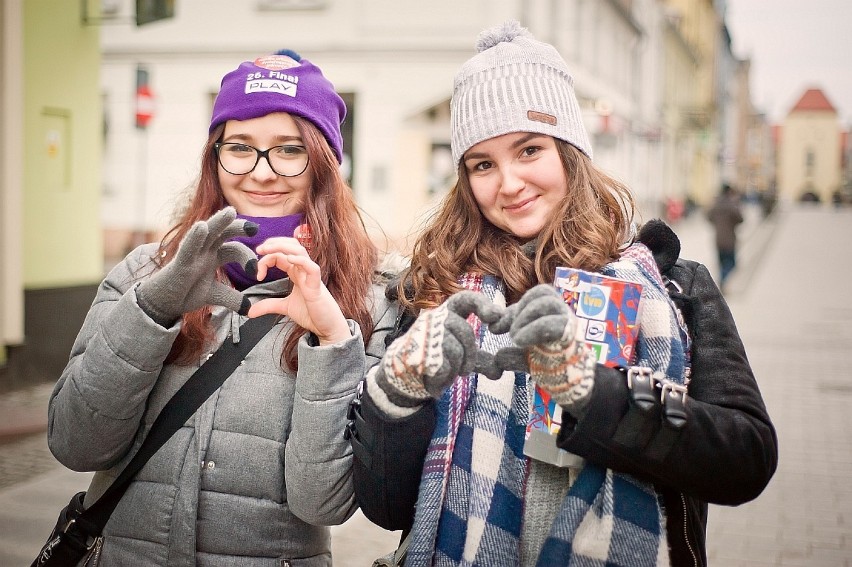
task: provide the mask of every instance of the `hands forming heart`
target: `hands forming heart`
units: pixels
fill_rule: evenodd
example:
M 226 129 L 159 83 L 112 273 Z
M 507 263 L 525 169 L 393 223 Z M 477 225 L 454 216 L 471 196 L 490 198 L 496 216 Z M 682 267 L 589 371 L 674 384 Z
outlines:
M 417 405 L 430 397 L 438 398 L 457 376 L 476 371 L 495 381 L 507 370 L 529 372 L 529 349 L 561 341 L 573 342 L 577 319 L 552 286 L 541 284 L 527 291 L 519 302 L 507 308 L 499 307 L 483 294 L 467 290 L 456 293 L 438 308 L 423 311 L 405 334 L 389 346 L 376 374 L 376 381 L 394 404 L 401 406 Z M 510 333 L 514 346 L 504 347 L 492 354 L 479 349 L 472 327 L 465 321 L 470 314 L 476 314 L 493 334 Z
M 494 355 L 477 348 L 475 352 L 476 362 L 474 370 L 493 380 L 499 379 L 504 371 L 530 372 L 527 354 L 529 347 L 573 339 L 576 329 L 576 317 L 551 285 L 541 284 L 529 290 L 524 294 L 519 302 L 506 308 L 501 308 L 490 303 L 484 296 L 473 301 L 474 308 L 469 311 L 475 313 L 488 327 L 490 332 L 497 335 L 509 332 L 516 346 L 502 347 Z M 489 309 L 478 310 L 483 301 L 487 302 Z

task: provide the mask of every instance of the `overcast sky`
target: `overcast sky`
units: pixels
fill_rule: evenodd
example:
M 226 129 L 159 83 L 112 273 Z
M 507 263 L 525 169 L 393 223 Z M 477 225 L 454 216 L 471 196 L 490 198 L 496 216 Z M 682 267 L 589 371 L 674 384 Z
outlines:
M 780 122 L 807 88 L 821 88 L 838 112 L 843 128 L 852 129 L 852 0 L 728 0 L 726 20 L 731 34 L 734 54 L 740 58 L 750 57 L 752 61 L 751 78 L 752 100 L 759 109 L 765 112 L 773 123 Z

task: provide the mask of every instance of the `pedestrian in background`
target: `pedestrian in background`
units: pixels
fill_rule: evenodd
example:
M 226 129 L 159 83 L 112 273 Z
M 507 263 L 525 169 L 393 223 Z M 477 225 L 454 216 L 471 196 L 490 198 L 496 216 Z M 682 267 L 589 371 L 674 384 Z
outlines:
M 568 66 L 552 46 L 535 40 L 515 21 L 482 33 L 478 51 L 456 74 L 451 105 L 451 145 L 459 179 L 415 245 L 410 267 L 393 290 L 404 308 L 398 335 L 378 365 L 370 369 L 350 429 L 355 455 L 356 496 L 366 516 L 380 526 L 409 533 L 406 565 L 706 565 L 705 526 L 708 502 L 735 506 L 759 495 L 777 467 L 777 439 L 729 310 L 704 265 L 678 259 L 679 241 L 661 220 L 642 227 L 639 243 L 631 229 L 635 203 L 628 188 L 596 168 Z M 643 308 L 633 368 L 627 369 L 601 365 L 579 331 L 578 321 L 552 285 L 557 265 L 572 267 L 641 282 Z M 533 381 L 563 407 L 562 426 L 555 444 L 581 459 L 565 469 L 524 455 L 525 430 L 530 416 Z M 679 291 L 677 307 L 666 292 L 669 277 Z
M 223 77 L 202 154 L 200 178 L 182 217 L 161 242 L 135 248 L 102 282 L 49 403 L 49 447 L 58 460 L 75 471 L 97 471 L 86 495 L 86 506 L 99 497 L 133 456 L 165 403 L 223 341 L 239 342 L 238 328 L 247 318 L 273 312 L 283 315 L 225 382 L 139 472 L 105 526 L 101 566 L 287 565 L 331 566 L 329 525 L 343 523 L 355 510 L 350 447 L 338 429 L 367 365 L 365 352 L 383 353 L 382 333 L 374 333 L 376 326 L 389 326 L 397 313 L 388 311 L 382 288 L 372 282 L 377 255 L 339 168 L 342 157 L 341 125 L 347 109 L 319 68 L 291 51 L 243 62 Z M 294 238 L 296 229 L 311 236 L 307 248 Z
M 719 266 L 719 286 L 724 291 L 729 276 L 736 266 L 736 257 L 737 241 L 736 232 L 737 226 L 744 221 L 739 196 L 736 190 L 729 184 L 723 183 L 719 194 L 711 207 L 707 212 L 707 218 L 714 227 L 715 235 L 715 243 L 717 251 Z

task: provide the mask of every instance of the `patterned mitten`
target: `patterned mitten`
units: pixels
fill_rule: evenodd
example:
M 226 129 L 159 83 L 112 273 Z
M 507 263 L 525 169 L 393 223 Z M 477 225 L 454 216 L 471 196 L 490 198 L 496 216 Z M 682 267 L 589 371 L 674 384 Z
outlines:
M 401 407 L 415 407 L 431 397 L 437 399 L 456 377 L 473 371 L 478 361 L 478 347 L 472 328 L 466 319 L 473 312 L 486 324 L 499 318 L 503 311 L 481 293 L 465 290 L 452 295 L 444 304 L 436 308 L 422 311 L 409 330 L 390 345 L 376 371 L 376 382 L 391 403 Z
M 137 299 L 140 306 L 154 321 L 165 327 L 169 327 L 182 315 L 208 304 L 224 306 L 243 315 L 247 313 L 250 306 L 249 300 L 232 287 L 216 280 L 216 272 L 219 266 L 231 262 L 239 262 L 250 275 L 257 272 L 257 256 L 245 245 L 238 242 L 224 242 L 235 236 L 254 235 L 258 226 L 250 221 L 236 220 L 236 212 L 233 207 L 226 207 L 205 221 L 196 222 L 189 230 L 181 242 L 172 260 L 140 285 L 137 291 Z
M 576 416 L 582 412 L 593 387 L 596 358 L 594 350 L 586 342 L 576 339 L 577 317 L 551 285 L 541 284 L 527 291 L 520 300 L 509 312 L 513 318 L 509 331 L 515 344 L 520 347 L 527 347 L 527 360 L 531 377 L 539 386 L 550 394 L 555 401 Z

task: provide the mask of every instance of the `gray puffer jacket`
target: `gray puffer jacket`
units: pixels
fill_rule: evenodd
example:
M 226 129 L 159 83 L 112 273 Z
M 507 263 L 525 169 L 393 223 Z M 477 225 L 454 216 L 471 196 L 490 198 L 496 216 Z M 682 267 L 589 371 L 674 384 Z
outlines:
M 383 329 L 391 328 L 396 314 L 377 285 L 371 299 L 375 332 L 365 353 L 360 327 L 350 320 L 351 338 L 335 345 L 315 346 L 304 336 L 298 347 L 299 369 L 297 375 L 281 370 L 280 361 L 283 342 L 291 322 L 285 318 L 263 338 L 235 372 L 140 471 L 105 527 L 102 565 L 213 566 L 331 566 L 329 529 L 324 526 L 342 523 L 356 510 L 351 468 L 352 450 L 343 435 L 348 405 L 365 370 L 384 354 Z M 132 458 L 163 406 L 198 367 L 163 365 L 181 324 L 165 329 L 154 322 L 137 306 L 136 283 L 151 274 L 156 245 L 144 245 L 133 252 L 103 280 L 50 400 L 48 441 L 51 451 L 62 464 L 76 471 L 97 471 L 86 497 L 87 505 L 99 496 Z M 213 308 L 216 340 L 209 353 L 225 340 L 239 341 L 238 328 L 245 318 L 223 308 Z M 254 286 L 245 292 L 254 300 L 289 293 L 288 279 Z

